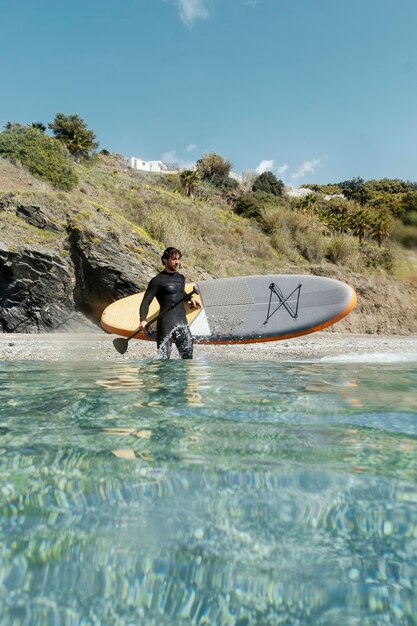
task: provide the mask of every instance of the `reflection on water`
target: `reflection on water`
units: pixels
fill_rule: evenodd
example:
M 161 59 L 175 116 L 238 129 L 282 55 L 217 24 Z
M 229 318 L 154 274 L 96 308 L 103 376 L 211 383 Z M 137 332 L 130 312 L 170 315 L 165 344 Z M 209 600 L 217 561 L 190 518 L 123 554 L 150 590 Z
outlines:
M 0 366 L 0 499 L 1 505 L 0 624 L 198 625 L 413 624 L 417 613 L 417 365 L 409 364 L 390 366 L 358 364 L 289 364 L 260 362 L 206 363 L 174 360 L 102 365 L 83 364 L 7 363 Z

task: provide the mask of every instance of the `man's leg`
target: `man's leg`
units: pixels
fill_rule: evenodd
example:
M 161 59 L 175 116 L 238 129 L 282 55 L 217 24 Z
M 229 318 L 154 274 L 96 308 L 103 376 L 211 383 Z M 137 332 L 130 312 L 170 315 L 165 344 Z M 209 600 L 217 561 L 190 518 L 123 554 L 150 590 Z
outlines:
M 170 359 L 171 355 L 171 343 L 172 339 L 171 334 L 166 337 L 160 338 L 159 336 L 157 339 L 157 354 L 158 358 L 163 359 Z
M 182 359 L 193 359 L 193 339 L 189 327 L 185 325 L 180 325 L 175 330 L 174 337 L 175 344 Z

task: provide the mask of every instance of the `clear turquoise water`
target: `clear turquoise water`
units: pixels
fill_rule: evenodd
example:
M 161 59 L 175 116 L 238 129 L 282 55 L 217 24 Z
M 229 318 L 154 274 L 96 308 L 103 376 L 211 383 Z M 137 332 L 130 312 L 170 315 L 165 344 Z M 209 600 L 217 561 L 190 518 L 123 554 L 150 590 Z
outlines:
M 151 361 L 126 364 L 20 362 L 0 364 L 0 625 L 257 625 L 416 625 L 417 619 L 417 363 L 387 364 Z

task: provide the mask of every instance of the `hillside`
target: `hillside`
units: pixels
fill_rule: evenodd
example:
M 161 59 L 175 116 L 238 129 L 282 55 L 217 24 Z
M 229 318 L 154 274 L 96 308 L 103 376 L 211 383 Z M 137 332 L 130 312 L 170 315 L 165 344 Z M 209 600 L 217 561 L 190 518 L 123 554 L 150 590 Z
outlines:
M 189 280 L 247 274 L 282 273 L 311 273 L 335 277 L 351 284 L 358 292 L 358 304 L 354 312 L 333 328 L 338 331 L 390 334 L 417 333 L 417 252 L 392 241 L 379 248 L 374 244 L 358 251 L 353 238 L 346 238 L 348 251 L 331 262 L 325 249 L 336 240 L 326 234 L 312 212 L 294 205 L 269 206 L 267 199 L 261 217 L 236 209 L 238 191 L 222 191 L 208 183 L 201 184 L 194 200 L 182 194 L 178 174 L 150 174 L 126 170 L 122 158 L 117 155 L 96 155 L 92 160 L 76 165 L 78 184 L 72 191 L 57 191 L 22 168 L 0 158 L 0 321 L 3 332 L 30 332 L 81 328 L 99 320 L 102 309 L 113 300 L 143 289 L 151 276 L 160 269 L 160 252 L 166 245 L 175 245 L 184 252 L 183 272 Z

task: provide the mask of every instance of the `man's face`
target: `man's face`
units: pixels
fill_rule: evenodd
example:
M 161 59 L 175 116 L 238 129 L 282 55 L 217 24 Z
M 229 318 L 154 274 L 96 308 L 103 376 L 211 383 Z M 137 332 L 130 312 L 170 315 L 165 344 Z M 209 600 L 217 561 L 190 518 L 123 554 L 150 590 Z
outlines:
M 166 259 L 165 270 L 169 272 L 176 272 L 179 270 L 180 264 L 180 258 L 178 255 L 174 255 Z

